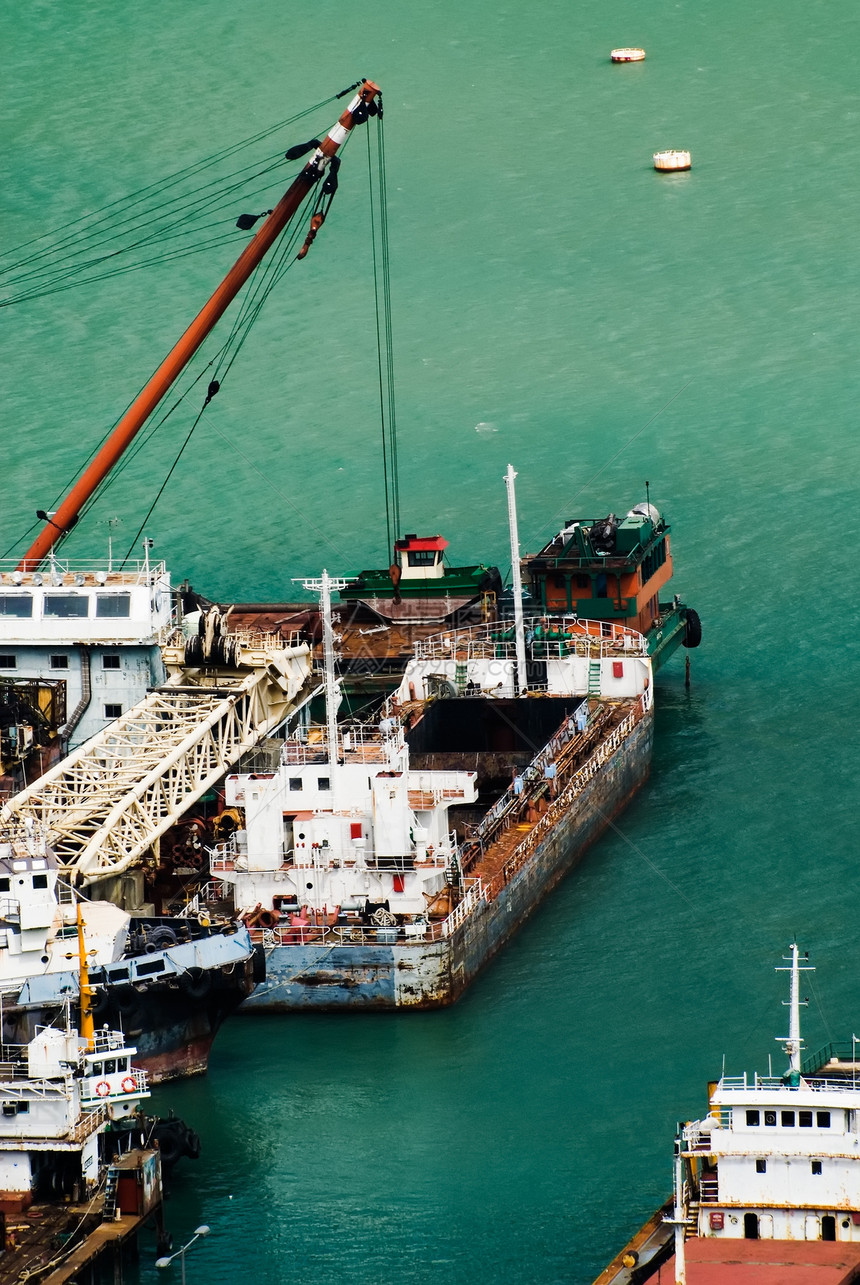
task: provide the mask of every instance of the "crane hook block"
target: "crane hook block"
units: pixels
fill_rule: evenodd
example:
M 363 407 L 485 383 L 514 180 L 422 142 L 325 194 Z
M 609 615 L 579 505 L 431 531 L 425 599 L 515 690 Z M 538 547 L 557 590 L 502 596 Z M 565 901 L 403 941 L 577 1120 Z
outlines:
M 319 210 L 312 217 L 309 231 L 305 240 L 297 255 L 297 259 L 300 260 L 306 256 L 315 238 L 325 219 L 325 215 Z

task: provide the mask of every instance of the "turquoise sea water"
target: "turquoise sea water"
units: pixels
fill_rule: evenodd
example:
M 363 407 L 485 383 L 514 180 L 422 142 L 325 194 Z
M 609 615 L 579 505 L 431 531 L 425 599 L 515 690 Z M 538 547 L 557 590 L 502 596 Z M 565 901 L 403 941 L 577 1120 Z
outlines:
M 188 1255 L 189 1282 L 587 1282 L 668 1190 L 673 1122 L 702 1109 L 707 1078 L 780 1060 L 783 984 L 771 968 L 795 934 L 817 963 L 805 1019 L 809 1046 L 858 1030 L 856 644 L 852 546 L 857 534 L 857 79 L 852 5 L 781 2 L 562 4 L 319 5 L 302 10 L 272 2 L 34 3 L 3 9 L 2 247 L 11 247 L 268 126 L 366 74 L 384 86 L 403 516 L 408 528 L 445 532 L 454 561 L 506 561 L 502 475 L 509 460 L 518 470 L 522 545 L 534 549 L 568 513 L 621 510 L 650 492 L 674 523 L 676 587 L 701 613 L 706 634 L 685 693 L 681 659 L 658 677 L 658 733 L 651 781 L 621 821 L 452 1011 L 427 1015 L 234 1021 L 218 1038 L 209 1077 L 158 1093 L 200 1129 L 204 1158 L 177 1173 L 169 1216 L 177 1240 L 205 1220 L 214 1232 Z M 363 152 L 351 144 L 336 205 L 307 262 L 285 279 L 196 433 L 147 529 L 174 572 L 213 597 L 290 597 L 292 576 L 378 565 L 385 552 Z M 225 250 L 2 311 L 3 553 L 79 467 L 233 259 Z M 102 553 L 109 529 L 132 538 L 189 420 L 152 440 L 77 532 L 68 553 Z M 666 146 L 692 150 L 690 175 L 656 176 L 650 153 Z M 649 51 L 644 65 L 611 67 L 609 48 L 636 42 Z M 140 1281 L 163 1279 L 145 1245 Z

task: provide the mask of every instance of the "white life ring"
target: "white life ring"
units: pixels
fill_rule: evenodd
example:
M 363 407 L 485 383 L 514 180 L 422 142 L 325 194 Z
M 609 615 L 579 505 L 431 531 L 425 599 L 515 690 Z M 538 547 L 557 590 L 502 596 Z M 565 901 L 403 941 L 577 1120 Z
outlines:
M 111 1091 L 110 1086 L 107 1081 L 101 1081 L 96 1087 L 95 1093 L 100 1097 L 104 1098 L 110 1095 Z
M 126 1093 L 133 1093 L 137 1087 L 135 1079 L 131 1076 L 126 1076 L 122 1081 L 121 1088 Z

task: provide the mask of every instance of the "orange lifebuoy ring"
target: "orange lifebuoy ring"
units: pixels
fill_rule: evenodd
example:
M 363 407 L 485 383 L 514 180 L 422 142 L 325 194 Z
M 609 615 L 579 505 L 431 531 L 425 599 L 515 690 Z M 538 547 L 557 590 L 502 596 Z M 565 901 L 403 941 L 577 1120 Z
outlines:
M 137 1087 L 135 1079 L 131 1076 L 126 1076 L 122 1081 L 122 1090 L 126 1093 L 133 1093 Z
M 96 1095 L 102 1098 L 109 1096 L 111 1091 L 110 1086 L 106 1081 L 101 1081 L 96 1087 Z

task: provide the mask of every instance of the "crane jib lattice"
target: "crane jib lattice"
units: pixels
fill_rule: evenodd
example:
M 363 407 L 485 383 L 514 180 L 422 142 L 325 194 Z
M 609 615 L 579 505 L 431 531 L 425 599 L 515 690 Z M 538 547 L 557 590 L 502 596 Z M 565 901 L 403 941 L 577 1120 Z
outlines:
M 281 724 L 314 687 L 307 646 L 286 651 L 253 669 L 207 676 L 205 686 L 194 676 L 180 672 L 71 754 L 31 786 L 8 801 L 0 813 L 0 822 L 28 818 L 44 829 L 62 867 L 82 884 L 117 875 L 135 865 L 178 818 L 264 737 Z

